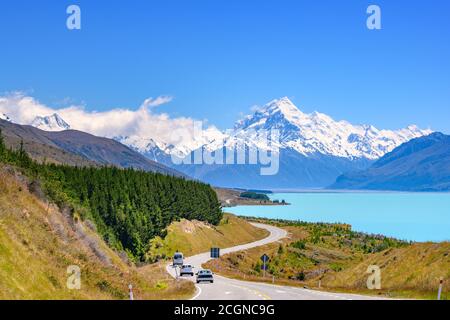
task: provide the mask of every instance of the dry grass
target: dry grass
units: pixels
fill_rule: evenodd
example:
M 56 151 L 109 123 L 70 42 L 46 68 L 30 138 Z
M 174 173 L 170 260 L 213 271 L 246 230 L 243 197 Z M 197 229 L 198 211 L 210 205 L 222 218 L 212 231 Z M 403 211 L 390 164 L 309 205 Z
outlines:
M 219 226 L 213 226 L 197 221 L 191 221 L 183 220 L 172 224 L 168 229 L 168 234 L 165 239 L 157 238 L 153 240 L 152 247 L 149 253 L 151 259 L 158 257 L 171 257 L 177 250 L 183 252 L 184 256 L 189 256 L 203 252 L 209 251 L 211 247 L 225 248 L 255 241 L 265 238 L 269 235 L 268 231 L 254 227 L 246 221 L 229 214 L 225 214 Z
M 322 290 L 327 290 L 394 297 L 435 299 L 440 276 L 448 280 L 444 281 L 443 299 L 449 299 L 448 293 L 450 286 L 450 243 L 421 243 L 393 248 L 376 253 L 363 253 L 352 246 L 344 246 L 333 236 L 325 237 L 324 241 L 316 244 L 307 241 L 303 249 L 292 248 L 292 244 L 296 241 L 308 239 L 310 230 L 306 227 L 300 226 L 281 226 L 289 231 L 290 239 L 284 239 L 280 250 L 280 243 L 268 245 L 226 255 L 217 260 L 211 261 L 204 265 L 215 272 L 232 278 L 245 280 L 271 283 L 274 279 L 276 284 L 317 288 L 320 279 Z M 374 291 L 368 290 L 366 285 L 367 277 L 366 271 L 369 265 L 377 265 L 381 268 L 382 276 L 382 290 Z M 260 256 L 265 253 L 271 257 L 270 267 L 264 278 L 260 267 Z M 304 275 L 304 279 L 300 279 L 300 274 Z
M 0 299 L 128 299 L 128 284 L 133 284 L 135 299 L 176 299 L 190 297 L 195 289 L 191 282 L 177 282 L 168 277 L 163 266 L 157 264 L 138 269 L 123 262 L 98 236 L 83 223 L 75 222 L 52 207 L 47 211 L 47 206 L 27 191 L 27 186 L 18 179 L 0 167 Z M 81 290 L 69 290 L 66 285 L 67 277 L 66 270 L 69 265 L 78 265 L 81 269 Z
M 327 287 L 353 291 L 364 290 L 366 286 L 367 275 L 365 273 L 369 265 L 376 265 L 381 268 L 382 286 L 381 292 L 415 298 L 419 297 L 435 299 L 440 276 L 447 280 L 444 282 L 443 299 L 450 299 L 448 293 L 450 289 L 450 242 L 444 242 L 442 243 L 419 243 L 403 248 L 399 248 L 389 249 L 383 252 L 367 256 L 364 260 L 341 272 L 332 274 L 327 274 L 322 281 Z

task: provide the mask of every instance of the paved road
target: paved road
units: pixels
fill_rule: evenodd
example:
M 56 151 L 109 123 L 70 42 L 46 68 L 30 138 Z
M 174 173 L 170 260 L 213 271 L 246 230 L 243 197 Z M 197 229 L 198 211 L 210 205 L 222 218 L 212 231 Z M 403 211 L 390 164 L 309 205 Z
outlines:
M 243 281 L 226 278 L 218 275 L 214 275 L 214 284 L 206 283 L 196 284 L 197 291 L 193 299 L 200 300 L 361 300 L 376 299 L 376 298 L 362 295 L 346 294 L 324 292 L 315 290 L 285 286 L 274 285 L 262 283 Z M 240 251 L 278 241 L 288 235 L 285 230 L 272 226 L 263 224 L 253 223 L 254 226 L 268 230 L 270 234 L 267 238 L 254 242 L 225 249 L 221 249 L 221 254 L 225 254 Z M 185 264 L 189 264 L 195 267 L 194 271 L 201 269 L 201 265 L 210 260 L 210 253 L 206 252 L 185 259 Z M 176 276 L 174 268 L 169 264 L 166 270 L 174 277 Z M 182 277 L 194 281 L 196 277 Z

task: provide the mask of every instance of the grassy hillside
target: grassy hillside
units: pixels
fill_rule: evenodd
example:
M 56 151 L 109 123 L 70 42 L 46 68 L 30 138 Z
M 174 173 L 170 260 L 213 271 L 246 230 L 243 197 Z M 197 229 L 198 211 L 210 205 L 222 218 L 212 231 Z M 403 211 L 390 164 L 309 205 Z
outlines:
M 29 192 L 27 179 L 12 168 L 0 164 L 0 299 L 127 299 L 128 284 L 133 284 L 136 299 L 172 299 L 192 296 L 194 289 L 193 284 L 186 282 L 175 283 L 166 273 L 163 265 L 154 264 L 140 269 L 130 266 L 108 247 L 96 233 L 92 223 L 75 220 L 69 215 L 62 213 L 54 206 L 50 206 Z M 81 290 L 69 290 L 66 286 L 67 276 L 66 272 L 69 265 L 78 265 L 81 269 Z
M 382 288 L 381 293 L 398 293 L 405 297 L 421 297 L 435 299 L 437 294 L 437 290 L 440 276 L 447 280 L 444 282 L 443 299 L 450 300 L 450 242 L 443 243 L 418 243 L 407 247 L 390 249 L 367 257 L 362 261 L 346 269 L 341 272 L 328 274 L 322 280 L 327 287 L 354 291 L 365 290 L 365 283 L 367 279 L 365 272 L 369 265 L 377 265 L 381 268 L 382 284 Z
M 298 286 L 318 287 L 320 279 L 322 290 L 328 290 L 374 294 L 395 297 L 436 298 L 439 277 L 450 278 L 450 243 L 411 244 L 386 237 L 368 235 L 352 231 L 350 225 L 258 220 L 262 222 L 274 224 L 289 231 L 289 238 L 279 242 L 252 249 L 227 255 L 218 260 L 211 261 L 205 265 L 218 273 L 239 279 L 270 282 L 274 279 L 276 283 Z M 379 265 L 382 273 L 382 291 L 369 291 L 366 285 L 367 277 L 366 270 L 369 265 Z M 265 279 L 260 257 L 265 252 L 271 258 Z M 448 292 L 449 284 L 447 279 L 444 292 Z M 449 297 L 445 293 L 444 298 Z
M 166 228 L 172 222 L 183 218 L 192 220 L 196 219 L 218 225 L 223 215 L 216 194 L 210 186 L 200 182 L 157 173 L 107 167 L 96 168 L 90 167 L 78 167 L 41 163 L 32 160 L 25 150 L 23 141 L 17 150 L 8 149 L 3 142 L 3 137 L 0 130 L 0 162 L 12 165 L 32 180 L 33 190 L 43 198 L 48 199 L 54 203 L 62 210 L 67 211 L 72 218 L 89 219 L 94 223 L 99 233 L 112 248 L 126 252 L 132 261 L 143 261 L 151 239 L 156 236 L 164 237 Z
M 164 240 L 159 237 L 152 240 L 152 244 L 147 256 L 149 260 L 153 261 L 172 256 L 174 252 L 178 250 L 182 252 L 187 256 L 207 251 L 212 247 L 217 247 L 224 248 L 255 241 L 262 239 L 268 236 L 268 231 L 254 227 L 246 221 L 229 214 L 225 214 L 219 225 L 215 226 L 197 221 L 180 220 L 180 222 L 176 222 L 169 226 L 167 235 Z
M 232 216 L 223 217 L 215 192 L 208 185 L 172 176 L 107 167 L 74 167 L 36 162 L 29 157 L 22 142 L 15 151 L 4 144 L 0 133 L 0 299 L 128 299 L 128 284 L 133 284 L 136 299 L 170 299 L 188 297 L 194 293 L 194 285 L 188 281 L 175 281 L 166 273 L 164 261 L 135 268 L 134 262 L 148 258 L 149 262 L 159 261 L 159 257 L 172 253 L 176 248 L 184 251 L 187 255 L 207 250 L 212 246 L 229 246 L 252 241 L 265 237 L 266 232 Z M 73 264 L 81 268 L 81 290 L 68 290 L 66 283 L 68 277 L 67 268 Z M 183 220 L 173 223 L 183 218 L 201 220 L 205 222 Z M 154 248 L 157 252 L 151 255 Z

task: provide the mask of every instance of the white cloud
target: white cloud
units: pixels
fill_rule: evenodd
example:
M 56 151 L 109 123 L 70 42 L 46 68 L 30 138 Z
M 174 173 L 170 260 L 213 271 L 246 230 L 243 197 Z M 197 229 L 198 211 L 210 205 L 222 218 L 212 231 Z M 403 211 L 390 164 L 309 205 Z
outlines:
M 173 99 L 173 97 L 169 96 L 160 96 L 156 98 L 149 98 L 145 99 L 142 105 L 141 104 L 141 108 L 151 108 L 156 107 L 161 105 L 166 104 L 172 101 Z
M 140 107 L 136 110 L 125 108 L 118 108 L 100 112 L 90 111 L 83 106 L 73 105 L 68 107 L 58 108 L 52 108 L 41 103 L 32 97 L 17 92 L 4 96 L 0 96 L 0 113 L 4 113 L 10 117 L 12 121 L 21 124 L 30 124 L 34 120 L 36 116 L 47 116 L 56 113 L 60 115 L 73 129 L 82 131 L 97 135 L 111 138 L 119 136 L 138 136 L 142 138 L 152 139 L 171 143 L 173 130 L 185 129 L 191 132 L 194 125 L 194 119 L 186 117 L 172 118 L 167 113 L 152 113 L 153 108 L 172 101 L 172 97 L 168 96 L 162 96 L 155 98 L 147 98 Z

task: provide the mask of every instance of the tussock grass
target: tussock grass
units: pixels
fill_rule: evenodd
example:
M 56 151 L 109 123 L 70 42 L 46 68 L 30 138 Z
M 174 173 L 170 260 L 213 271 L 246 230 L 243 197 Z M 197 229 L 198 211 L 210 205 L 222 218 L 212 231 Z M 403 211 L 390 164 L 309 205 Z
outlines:
M 167 275 L 163 264 L 155 264 L 141 268 L 137 268 L 122 261 L 116 252 L 110 249 L 96 233 L 87 225 L 64 215 L 55 208 L 46 204 L 28 192 L 24 178 L 0 165 L 0 299 L 128 299 L 128 285 L 133 283 L 135 299 L 176 299 L 190 297 L 196 291 L 192 283 L 185 281 L 176 282 Z M 78 265 L 81 269 L 81 290 L 69 290 L 66 285 L 68 276 L 66 272 L 69 265 Z
M 152 242 L 152 247 L 148 254 L 149 261 L 155 260 L 169 258 L 178 250 L 182 252 L 185 256 L 189 256 L 208 251 L 213 247 L 225 248 L 255 241 L 265 238 L 269 235 L 268 231 L 252 226 L 250 223 L 231 214 L 225 214 L 221 222 L 218 226 L 214 226 L 197 221 L 191 221 L 183 220 L 174 223 L 169 226 L 167 235 L 165 239 L 155 238 Z
M 441 243 L 416 243 L 406 247 L 389 249 L 383 252 L 369 255 L 362 261 L 338 273 L 326 275 L 322 281 L 327 287 L 341 289 L 347 289 L 351 291 L 364 290 L 367 277 L 366 272 L 369 265 L 378 265 L 381 269 L 382 288 L 380 292 L 409 297 L 419 297 L 436 299 L 440 276 L 445 279 L 443 289 L 443 299 L 450 299 L 450 242 L 443 242 Z
M 274 243 L 240 252 L 225 255 L 219 259 L 208 262 L 205 266 L 220 274 L 233 278 L 253 281 L 272 282 L 274 277 L 277 284 L 317 288 L 320 280 L 322 290 L 329 290 L 395 297 L 436 299 L 440 276 L 445 278 L 442 299 L 449 299 L 450 280 L 450 243 L 415 243 L 411 244 L 378 235 L 368 235 L 351 231 L 350 226 L 335 224 L 317 224 L 298 222 L 260 220 L 260 222 L 272 223 L 289 231 L 289 238 L 280 243 Z M 369 265 L 377 265 L 381 268 L 382 280 L 382 290 L 367 290 L 367 269 Z M 261 266 L 260 256 L 265 253 L 271 258 L 265 278 Z

